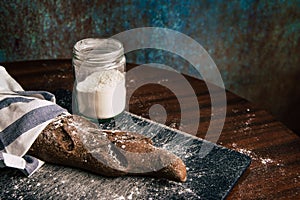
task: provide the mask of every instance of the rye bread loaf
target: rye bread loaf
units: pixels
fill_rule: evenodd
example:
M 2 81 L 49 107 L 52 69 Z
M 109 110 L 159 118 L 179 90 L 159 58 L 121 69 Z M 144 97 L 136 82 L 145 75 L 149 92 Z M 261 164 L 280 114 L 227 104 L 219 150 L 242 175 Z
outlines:
M 29 150 L 29 154 L 47 162 L 84 169 L 101 175 L 113 177 L 117 176 L 128 175 L 149 176 L 184 182 L 186 179 L 186 167 L 182 160 L 172 153 L 162 149 L 153 146 L 151 139 L 139 134 L 135 133 L 119 131 L 102 130 L 98 129 L 97 125 L 79 116 L 73 115 L 64 115 L 58 117 L 46 127 L 36 140 Z

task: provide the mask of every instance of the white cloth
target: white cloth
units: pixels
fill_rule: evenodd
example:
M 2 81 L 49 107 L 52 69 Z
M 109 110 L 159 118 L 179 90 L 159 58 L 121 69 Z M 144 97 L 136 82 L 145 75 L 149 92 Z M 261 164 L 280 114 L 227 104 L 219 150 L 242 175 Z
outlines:
M 0 167 L 10 167 L 19 169 L 28 176 L 32 175 L 35 171 L 41 167 L 44 162 L 26 154 L 29 149 L 43 129 L 57 116 L 68 111 L 55 104 L 55 96 L 49 92 L 41 91 L 24 91 L 22 87 L 8 74 L 4 67 L 0 66 Z

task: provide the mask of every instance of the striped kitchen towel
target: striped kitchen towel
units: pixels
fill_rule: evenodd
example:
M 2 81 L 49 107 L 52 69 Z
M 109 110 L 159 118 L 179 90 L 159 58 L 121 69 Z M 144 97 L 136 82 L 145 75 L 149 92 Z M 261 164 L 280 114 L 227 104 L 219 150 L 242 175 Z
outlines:
M 54 95 L 48 92 L 42 91 L 24 91 L 22 87 L 8 74 L 4 67 L 0 66 L 0 168 L 6 167 L 10 167 L 19 169 L 28 176 L 29 176 L 42 166 L 43 161 L 26 154 L 35 140 L 45 127 L 56 117 L 61 114 L 66 113 L 67 115 L 67 111 L 56 104 Z

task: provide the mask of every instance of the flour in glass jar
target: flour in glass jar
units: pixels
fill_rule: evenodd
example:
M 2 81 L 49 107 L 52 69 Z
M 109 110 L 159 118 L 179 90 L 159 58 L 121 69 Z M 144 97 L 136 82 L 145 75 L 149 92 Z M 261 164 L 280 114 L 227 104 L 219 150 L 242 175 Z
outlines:
M 87 77 L 84 81 L 78 83 L 76 88 L 77 94 L 78 108 L 80 113 L 87 117 L 99 119 L 106 119 L 111 118 L 121 113 L 125 109 L 126 95 L 125 79 L 125 75 L 118 70 L 114 69 L 109 70 L 99 71 L 93 73 Z

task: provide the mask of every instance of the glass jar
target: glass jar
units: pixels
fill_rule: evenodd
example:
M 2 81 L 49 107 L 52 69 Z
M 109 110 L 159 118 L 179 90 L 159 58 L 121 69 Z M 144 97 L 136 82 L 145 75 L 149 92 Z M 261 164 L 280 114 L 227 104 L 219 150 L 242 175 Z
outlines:
M 122 43 L 114 39 L 89 38 L 78 41 L 74 46 L 72 63 L 75 75 L 75 81 L 73 94 L 73 113 L 79 114 L 91 119 L 110 119 L 121 113 L 125 108 L 126 97 L 125 74 L 125 70 L 126 60 L 124 54 L 124 49 Z

